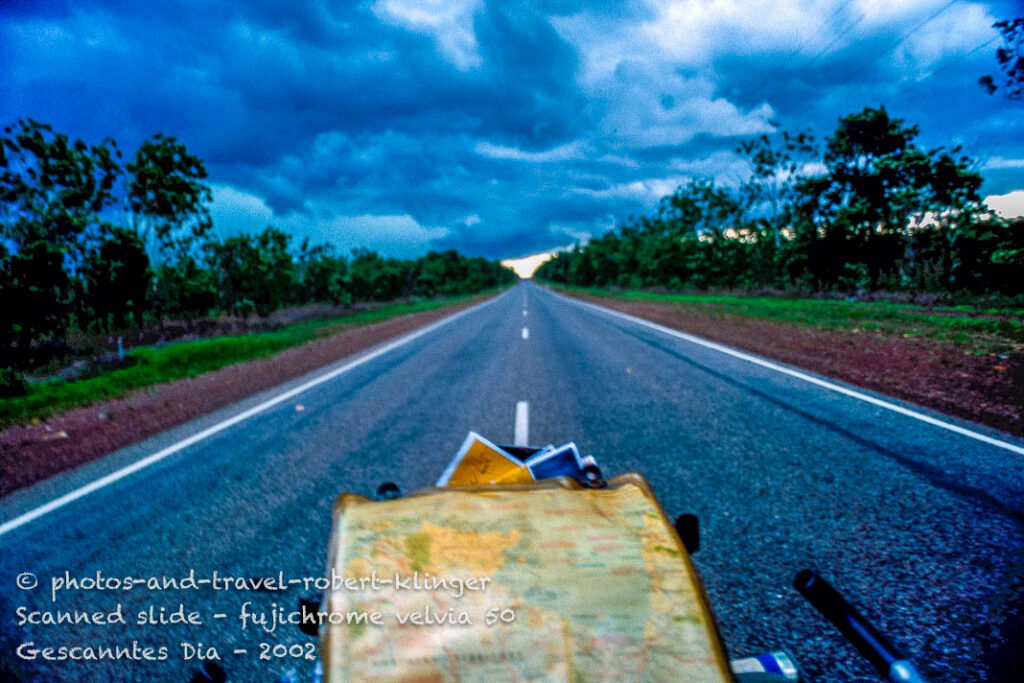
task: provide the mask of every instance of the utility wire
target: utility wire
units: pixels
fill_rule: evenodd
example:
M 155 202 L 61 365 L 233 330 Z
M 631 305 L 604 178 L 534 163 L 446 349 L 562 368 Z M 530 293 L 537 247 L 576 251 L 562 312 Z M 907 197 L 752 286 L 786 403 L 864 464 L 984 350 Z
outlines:
M 886 50 L 867 63 L 861 68 L 866 69 L 876 63 L 884 57 L 892 52 L 905 42 L 908 38 L 956 4 L 960 0 L 951 0 L 950 2 L 929 16 L 929 17 L 901 36 L 899 40 Z
M 831 23 L 838 18 L 842 11 L 846 9 L 854 0 L 846 0 L 836 8 L 828 18 L 827 23 Z M 803 39 L 796 51 L 797 55 L 802 51 L 804 47 L 808 46 L 810 37 L 808 36 Z
M 947 62 L 924 76 L 902 87 L 897 91 L 896 96 L 901 98 L 906 94 L 916 89 L 923 83 L 955 66 L 998 40 L 1000 36 L 997 35 L 972 49 Z M 901 36 L 893 45 L 860 68 L 865 69 L 871 66 L 900 46 L 914 34 L 956 4 L 960 0 L 951 0 Z M 821 52 L 806 64 L 805 69 L 829 51 L 830 47 L 847 34 L 866 17 L 869 6 L 860 17 L 836 38 Z
M 966 53 L 962 54 L 924 76 L 899 89 L 898 94 L 905 94 L 916 88 L 922 83 L 929 80 L 940 73 L 944 72 L 985 48 L 1002 37 L 998 35 L 993 37 Z
M 850 24 L 842 31 L 819 52 L 799 69 L 799 71 L 804 71 L 815 63 L 819 59 L 829 52 L 831 48 L 844 38 L 866 18 L 870 9 L 879 1 L 875 0 L 866 7 L 857 19 Z

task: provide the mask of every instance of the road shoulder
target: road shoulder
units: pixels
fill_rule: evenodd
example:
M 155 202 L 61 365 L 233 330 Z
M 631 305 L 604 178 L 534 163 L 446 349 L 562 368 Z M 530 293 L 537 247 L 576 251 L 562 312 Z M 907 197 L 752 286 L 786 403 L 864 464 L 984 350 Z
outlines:
M 0 497 L 59 474 L 79 467 L 156 435 L 292 381 L 387 341 L 419 329 L 478 303 L 470 302 L 411 314 L 337 333 L 328 337 L 287 349 L 274 356 L 236 364 L 192 378 L 175 381 L 138 391 L 121 398 L 67 411 L 38 424 L 11 426 L 0 432 Z
M 990 357 L 966 354 L 952 345 L 925 339 L 897 339 L 886 336 L 820 329 L 739 316 L 719 317 L 702 316 L 670 303 L 636 302 L 564 291 L 561 294 L 746 351 L 827 377 L 1016 435 L 1024 435 L 1024 379 L 997 368 Z

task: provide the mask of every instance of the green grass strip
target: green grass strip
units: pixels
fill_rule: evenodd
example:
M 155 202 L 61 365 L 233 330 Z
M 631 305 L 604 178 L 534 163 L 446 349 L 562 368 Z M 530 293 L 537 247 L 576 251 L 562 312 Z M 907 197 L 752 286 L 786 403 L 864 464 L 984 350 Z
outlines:
M 103 375 L 75 381 L 58 379 L 30 383 L 28 395 L 0 401 L 0 425 L 26 422 L 47 417 L 61 411 L 123 396 L 132 391 L 179 379 L 192 377 L 244 361 L 271 356 L 281 351 L 352 327 L 366 325 L 408 314 L 437 309 L 473 300 L 480 294 L 387 305 L 350 315 L 293 324 L 272 331 L 177 342 L 156 346 L 134 348 L 127 355 L 137 362 L 133 365 L 113 370 Z
M 563 291 L 621 300 L 677 305 L 692 313 L 717 318 L 739 317 L 759 319 L 829 330 L 852 332 L 874 332 L 905 337 L 920 337 L 950 342 L 970 353 L 1008 353 L 1021 350 L 1024 340 L 1024 311 L 980 312 L 968 307 L 931 307 L 889 302 L 855 302 L 827 299 L 805 299 L 780 297 L 663 293 L 638 290 L 613 290 L 557 286 Z

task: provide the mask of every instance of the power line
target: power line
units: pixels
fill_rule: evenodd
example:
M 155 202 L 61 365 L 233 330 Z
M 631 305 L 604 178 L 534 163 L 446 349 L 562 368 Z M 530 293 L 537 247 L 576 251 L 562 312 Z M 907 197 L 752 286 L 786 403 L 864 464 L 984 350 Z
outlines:
M 821 57 L 834 45 L 846 35 L 862 21 L 866 16 L 868 9 L 879 1 L 875 0 L 869 7 L 864 10 L 859 17 L 813 57 L 806 61 L 799 67 L 793 70 L 791 79 L 795 79 L 799 75 L 806 71 L 809 66 L 810 66 Z M 855 0 L 844 0 L 833 10 L 826 23 L 830 24 L 842 14 Z M 803 51 L 804 47 L 809 45 L 810 37 L 816 34 L 812 33 L 804 37 L 796 51 L 797 55 Z M 764 86 L 771 81 L 762 81 L 760 85 Z
M 827 20 L 830 23 L 839 17 L 839 15 L 855 0 L 844 0 L 832 13 Z M 796 51 L 798 54 L 802 51 L 804 47 L 808 45 L 809 37 L 804 37 Z
M 962 54 L 943 64 L 926 75 L 899 88 L 892 98 L 900 99 L 934 77 L 949 70 L 997 41 L 1001 37 L 997 35 L 989 39 L 967 52 Z M 897 41 L 859 69 L 863 70 L 871 66 L 901 46 L 912 36 L 956 4 L 960 0 L 951 0 L 923 20 L 901 35 Z M 867 16 L 870 11 L 879 1 L 875 0 L 867 6 L 855 20 L 849 24 L 820 51 L 794 72 L 794 76 L 801 75 L 816 62 L 831 51 L 833 47 L 854 30 Z M 852 0 L 848 0 L 832 13 L 832 18 L 836 17 L 851 4 Z M 839 83 L 833 83 L 824 89 L 829 90 L 838 87 Z
M 861 68 L 866 69 L 876 63 L 885 56 L 889 54 L 901 45 L 912 35 L 935 19 L 946 11 L 960 0 L 952 0 L 909 31 L 902 35 L 898 41 L 885 51 L 866 64 Z
M 897 91 L 896 96 L 901 97 L 915 89 L 923 83 L 955 66 L 998 40 L 1000 36 L 997 35 L 970 50 L 949 61 L 922 77 L 902 87 Z M 914 34 L 956 4 L 960 0 L 952 0 L 902 35 L 893 45 L 866 64 L 861 69 L 866 69 L 896 49 L 905 42 Z M 814 58 L 806 64 L 805 68 L 811 65 L 821 56 L 828 52 L 829 48 L 837 42 L 863 20 L 871 6 L 869 6 L 861 16 Z M 838 87 L 835 83 L 831 88 Z
M 962 54 L 919 79 L 900 89 L 897 94 L 905 94 L 919 86 L 920 84 L 949 69 L 993 43 L 1002 37 L 998 35 L 993 37 L 969 51 Z
M 866 7 L 857 19 L 850 24 L 842 31 L 819 52 L 801 67 L 798 71 L 804 71 L 831 50 L 831 48 L 846 36 L 866 18 L 870 9 L 879 1 L 875 0 Z
M 1001 38 L 1000 34 L 996 35 L 973 48 L 967 52 L 961 54 L 947 61 L 934 70 L 902 87 L 893 95 L 890 101 L 895 104 L 905 99 L 923 84 L 963 62 L 991 45 Z M 996 130 L 990 130 L 985 133 L 980 134 L 971 146 L 978 153 L 987 148 L 987 143 L 982 144 L 985 137 L 998 134 Z

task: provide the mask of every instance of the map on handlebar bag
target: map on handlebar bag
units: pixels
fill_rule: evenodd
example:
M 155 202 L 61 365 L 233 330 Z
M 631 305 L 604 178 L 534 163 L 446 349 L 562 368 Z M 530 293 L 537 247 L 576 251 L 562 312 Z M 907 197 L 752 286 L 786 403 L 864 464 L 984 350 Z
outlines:
M 326 594 L 327 625 L 321 631 L 325 681 L 390 680 L 413 681 L 728 681 L 727 666 L 695 570 L 644 478 L 629 473 L 612 479 L 606 489 L 586 489 L 569 479 L 458 488 L 432 489 L 394 500 L 377 501 L 346 494 L 336 503 L 330 553 L 330 571 L 351 580 L 349 585 Z

